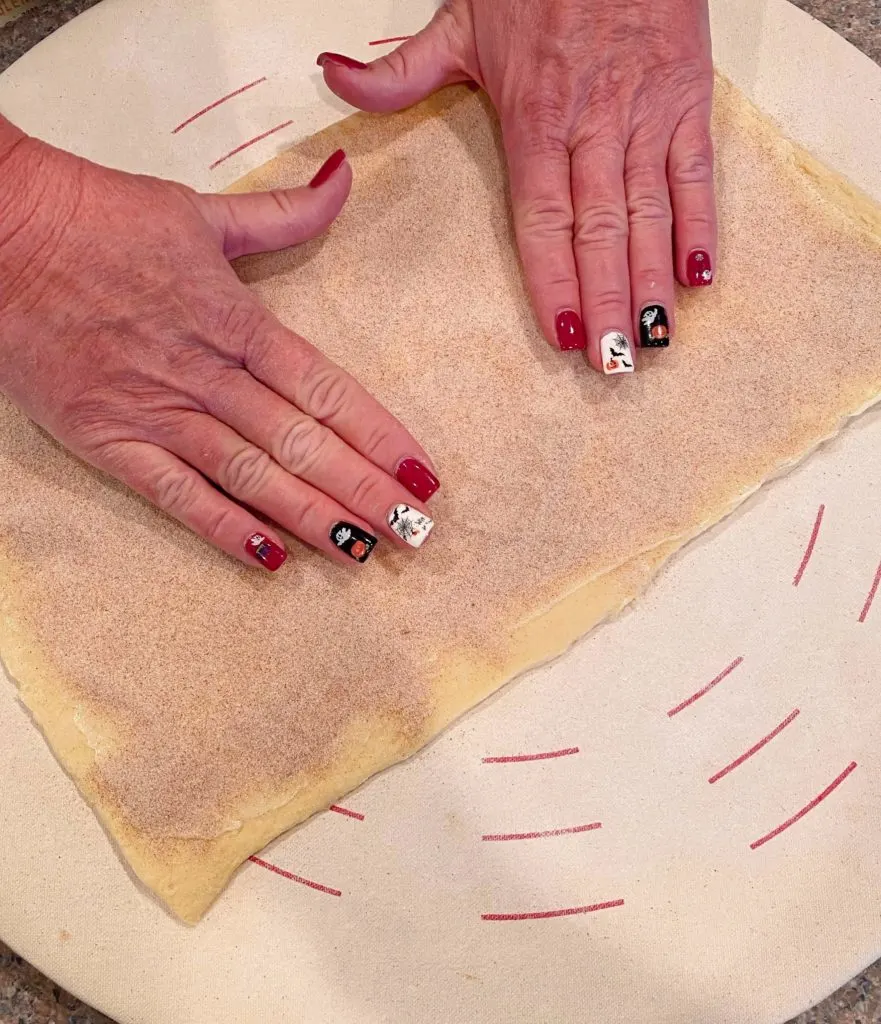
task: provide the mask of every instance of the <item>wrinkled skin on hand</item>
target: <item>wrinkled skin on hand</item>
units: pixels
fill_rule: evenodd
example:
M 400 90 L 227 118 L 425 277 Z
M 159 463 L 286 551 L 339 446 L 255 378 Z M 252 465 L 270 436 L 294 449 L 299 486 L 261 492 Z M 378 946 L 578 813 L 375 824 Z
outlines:
M 613 330 L 638 339 L 640 313 L 647 304 L 662 304 L 673 322 L 674 277 L 684 285 L 710 283 L 716 255 L 716 226 L 709 127 L 713 79 L 707 0 L 447 0 L 429 25 L 390 54 L 360 68 L 332 53 L 319 57 L 328 87 L 353 105 L 370 111 L 389 111 L 411 105 L 445 84 L 473 79 L 486 90 L 501 117 L 517 240 L 536 315 L 550 343 L 566 348 L 586 347 L 591 365 L 601 370 L 600 337 Z M 573 311 L 587 330 L 578 337 L 579 323 L 559 314 Z
M 344 372 L 303 339 L 281 325 L 237 278 L 228 260 L 244 254 L 297 244 L 324 231 L 342 209 L 351 185 L 351 170 L 345 160 L 317 187 L 241 196 L 205 196 L 176 183 L 110 170 L 27 137 L 4 121 L 0 154 L 0 274 L 5 298 L 0 311 L 0 390 L 77 455 L 118 478 L 228 554 L 256 566 L 254 535 L 278 548 L 259 560 L 272 569 L 284 556 L 282 536 L 259 519 L 260 513 L 336 559 L 353 564 L 331 539 L 331 528 L 342 521 L 402 543 L 387 524 L 388 511 L 400 502 L 419 505 L 393 475 L 400 460 L 410 455 L 431 466 L 426 454 L 402 426 Z

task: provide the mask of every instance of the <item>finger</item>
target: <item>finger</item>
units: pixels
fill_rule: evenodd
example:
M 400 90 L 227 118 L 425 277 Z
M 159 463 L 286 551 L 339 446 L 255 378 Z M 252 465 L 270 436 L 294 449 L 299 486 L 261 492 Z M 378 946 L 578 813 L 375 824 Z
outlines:
M 422 31 L 408 39 L 392 52 L 368 64 L 331 52 L 320 53 L 317 62 L 323 71 L 326 84 L 338 96 L 352 105 L 366 111 L 383 112 L 396 111 L 415 104 L 443 86 L 471 79 L 463 67 L 461 56 L 463 49 L 460 32 L 454 14 L 442 7 Z
M 198 195 L 196 201 L 204 217 L 221 236 L 225 256 L 230 260 L 248 254 L 276 250 L 304 242 L 323 233 L 339 214 L 349 194 L 352 182 L 352 171 L 342 150 L 337 150 L 323 165 L 307 187 L 303 187 L 235 195 Z
M 365 458 L 396 479 L 420 500 L 426 501 L 440 486 L 430 458 L 403 425 L 370 395 L 347 373 L 329 360 L 313 346 L 286 329 L 267 313 L 244 346 L 246 367 L 255 378 L 319 423 L 327 427 Z
M 625 157 L 625 185 L 629 223 L 629 259 L 634 337 L 642 348 L 663 348 L 668 347 L 672 331 L 674 290 L 672 237 L 672 216 L 665 167 L 667 140 L 658 136 L 632 140 Z
M 323 493 L 287 473 L 264 451 L 251 444 L 229 427 L 207 414 L 184 411 L 172 430 L 159 439 L 181 459 L 218 485 L 230 497 L 264 514 L 306 543 L 341 562 L 366 561 L 378 540 L 369 525 Z M 331 535 L 342 528 L 348 528 L 349 534 L 346 545 L 335 542 Z M 159 429 L 168 430 L 169 424 Z
M 562 350 L 585 349 L 586 341 L 582 318 L 578 279 L 573 251 L 573 219 L 569 152 L 563 137 L 550 137 L 546 129 L 514 122 L 504 133 L 515 231 L 527 285 L 540 326 L 548 341 Z
M 268 453 L 282 469 L 332 498 L 369 525 L 373 530 L 395 540 L 403 539 L 390 525 L 396 509 L 403 504 L 416 506 L 410 493 L 390 475 L 356 452 L 328 427 L 317 422 L 262 385 L 244 370 L 223 388 L 213 390 L 206 400 L 206 410 L 258 448 Z M 425 538 L 434 524 L 423 508 L 418 508 L 428 521 Z
M 667 158 L 667 174 L 673 213 L 677 277 L 682 284 L 692 286 L 707 286 L 714 280 L 717 252 L 717 223 L 713 176 L 713 150 L 710 132 L 710 101 L 693 110 L 681 120 L 674 133 Z
M 624 186 L 624 150 L 615 140 L 606 139 L 579 146 L 572 155 L 572 191 L 575 214 L 574 249 L 580 284 L 581 302 L 588 340 L 588 357 L 592 366 L 607 375 L 633 372 L 634 366 L 631 332 L 632 323 L 629 280 L 627 207 Z
M 93 461 L 98 467 L 108 472 L 213 545 L 249 565 L 260 564 L 271 571 L 277 571 L 287 558 L 285 547 L 277 532 L 268 528 L 245 509 L 211 487 L 205 478 L 170 452 L 153 444 L 136 441 L 125 441 L 106 446 Z

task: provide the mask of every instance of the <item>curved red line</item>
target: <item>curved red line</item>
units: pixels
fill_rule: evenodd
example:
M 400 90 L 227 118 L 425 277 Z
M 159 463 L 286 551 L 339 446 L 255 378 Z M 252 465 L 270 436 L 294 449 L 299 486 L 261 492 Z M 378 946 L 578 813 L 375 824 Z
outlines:
M 338 897 L 342 895 L 341 891 L 304 878 L 287 871 L 256 856 L 252 856 L 248 859 L 256 864 L 285 878 L 319 891 Z
M 544 831 L 537 831 L 522 833 L 500 834 L 482 834 L 482 841 L 503 841 L 533 839 L 579 833 L 598 829 L 602 827 L 602 822 L 593 822 L 593 823 L 577 826 Z
M 267 78 L 264 76 L 224 96 L 205 107 L 184 121 L 172 130 L 172 134 L 176 134 L 202 116 L 231 99 L 249 90 L 257 85 L 267 81 Z
M 353 818 L 360 821 L 364 820 L 364 814 L 348 809 L 335 804 L 329 807 L 330 811 Z
M 505 756 L 500 756 L 486 757 L 482 758 L 482 763 L 509 763 L 539 760 L 554 758 L 576 754 L 580 752 L 580 748 L 576 746 L 555 751 Z
M 238 146 L 220 158 L 210 165 L 209 170 L 213 170 L 227 160 L 253 145 L 294 123 L 292 118 L 268 130 Z
M 872 585 L 857 622 L 863 623 L 866 619 L 874 601 L 881 579 L 881 562 L 876 571 Z
M 800 714 L 800 709 L 796 708 L 768 734 L 751 747 L 744 753 L 708 779 L 709 784 L 713 784 L 741 765 L 761 749 L 787 727 Z
M 692 704 L 707 693 L 732 672 L 743 662 L 744 658 L 741 656 L 737 658 L 709 683 L 704 687 L 667 712 L 668 717 L 672 717 L 680 712 Z
M 536 920 L 567 916 L 593 912 L 625 905 L 623 899 L 610 901 L 591 905 L 538 912 L 517 913 L 509 914 L 481 914 L 481 920 L 488 921 L 509 921 Z
M 816 797 L 790 818 L 773 830 L 754 842 L 750 843 L 750 849 L 755 850 L 787 829 L 794 824 L 825 799 L 846 779 L 857 766 L 857 762 L 851 762 L 845 770 Z
M 404 41 L 412 37 L 409 35 L 402 35 L 404 36 L 389 37 L 368 42 L 368 46 L 375 46 L 384 44 Z
M 823 517 L 825 510 L 825 505 L 821 504 L 818 510 L 810 537 L 801 562 L 793 580 L 793 586 L 798 586 L 810 560 L 817 540 Z

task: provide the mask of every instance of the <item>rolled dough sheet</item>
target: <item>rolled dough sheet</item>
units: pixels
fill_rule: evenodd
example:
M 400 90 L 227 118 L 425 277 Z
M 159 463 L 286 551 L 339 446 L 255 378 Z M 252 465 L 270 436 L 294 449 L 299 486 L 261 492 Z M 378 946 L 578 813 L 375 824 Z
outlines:
M 881 393 L 881 214 L 876 206 L 786 141 L 728 83 L 718 82 L 715 121 L 722 239 L 715 286 L 679 294 L 675 338 L 669 350 L 642 354 L 636 376 L 603 379 L 573 356 L 551 351 L 539 335 L 522 288 L 509 222 L 498 133 L 484 97 L 456 88 L 394 118 L 356 116 L 308 140 L 238 185 L 242 190 L 301 182 L 334 147 L 347 148 L 357 182 L 345 213 L 326 237 L 299 249 L 244 261 L 240 273 L 278 315 L 356 375 L 432 451 L 444 484 L 431 506 L 439 527 L 418 555 L 381 547 L 364 568 L 348 570 L 298 546 L 277 578 L 240 567 L 64 451 L 7 404 L 0 404 L 0 467 L 5 491 L 0 534 L 0 651 L 34 719 L 139 878 L 185 921 L 197 921 L 246 857 L 381 769 L 411 754 L 454 719 L 522 670 L 562 652 L 573 640 L 627 604 L 675 550 L 835 432 Z

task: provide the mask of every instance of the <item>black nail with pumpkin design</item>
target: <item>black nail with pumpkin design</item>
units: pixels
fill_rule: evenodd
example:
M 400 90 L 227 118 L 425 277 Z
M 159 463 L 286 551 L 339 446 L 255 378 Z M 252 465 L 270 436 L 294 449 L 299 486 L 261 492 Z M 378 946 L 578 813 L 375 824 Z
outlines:
M 330 538 L 336 547 L 358 562 L 363 563 L 367 560 L 378 539 L 354 524 L 343 522 L 339 522 L 333 526 L 330 532 Z
M 652 304 L 643 308 L 639 318 L 640 348 L 663 348 L 668 347 L 670 342 L 668 317 L 664 306 L 659 304 Z

